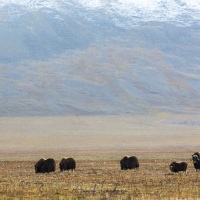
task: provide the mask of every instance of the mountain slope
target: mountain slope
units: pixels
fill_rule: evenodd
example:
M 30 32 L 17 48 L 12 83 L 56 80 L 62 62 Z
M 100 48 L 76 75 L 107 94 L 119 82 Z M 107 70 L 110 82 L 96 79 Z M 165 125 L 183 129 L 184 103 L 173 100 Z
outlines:
M 179 113 L 197 113 L 200 103 L 200 62 L 199 58 L 200 46 L 199 18 L 200 6 L 198 1 L 172 1 L 168 2 L 164 1 L 119 1 L 46 1 L 32 0 L 28 1 L 0 0 L 0 40 L 1 44 L 0 51 L 0 101 L 1 105 L 0 116 L 5 116 L 80 115 L 140 114 L 165 111 Z

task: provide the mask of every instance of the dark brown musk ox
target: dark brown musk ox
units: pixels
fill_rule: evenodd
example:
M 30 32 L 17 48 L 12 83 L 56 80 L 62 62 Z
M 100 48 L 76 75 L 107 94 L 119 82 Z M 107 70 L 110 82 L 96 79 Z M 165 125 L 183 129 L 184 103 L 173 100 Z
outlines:
M 173 162 L 170 164 L 170 168 L 171 172 L 177 173 L 181 172 L 185 172 L 186 174 L 188 164 L 185 162 Z
M 47 173 L 54 172 L 56 168 L 56 163 L 54 159 L 50 158 L 46 159 L 42 158 L 35 164 L 35 173 Z
M 198 156 L 199 155 L 194 155 L 193 153 L 192 158 L 193 164 L 196 171 L 196 172 L 200 170 L 200 160 Z
M 71 171 L 75 170 L 76 166 L 76 161 L 72 158 L 62 158 L 62 159 L 59 164 L 60 171 L 69 170 L 73 170 Z
M 138 169 L 139 167 L 139 163 L 138 158 L 134 156 L 129 156 L 131 157 L 127 156 L 124 156 L 126 157 L 123 157 L 120 161 L 121 170 L 134 169 Z

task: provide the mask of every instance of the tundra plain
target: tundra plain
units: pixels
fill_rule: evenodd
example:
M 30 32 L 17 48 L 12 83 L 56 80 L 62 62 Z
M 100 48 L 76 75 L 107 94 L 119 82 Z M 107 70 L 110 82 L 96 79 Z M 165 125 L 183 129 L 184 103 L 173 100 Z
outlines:
M 2 199 L 199 199 L 200 189 L 200 174 L 194 170 L 191 160 L 191 154 L 200 149 L 199 140 L 200 123 L 198 115 L 173 115 L 165 113 L 160 113 L 156 115 L 124 116 L 88 116 L 60 117 L 24 117 L 0 118 L 0 139 L 1 143 L 0 152 L 0 194 Z M 42 157 L 53 157 L 57 163 L 56 172 L 48 174 L 34 174 L 34 163 Z M 120 171 L 119 160 L 125 155 L 134 155 L 138 157 L 140 163 L 140 167 L 139 171 L 130 170 L 124 171 Z M 66 172 L 60 173 L 58 166 L 62 157 L 72 157 L 77 161 L 77 169 L 73 172 Z M 186 161 L 188 164 L 188 170 L 187 174 L 172 174 L 169 169 L 169 164 L 174 161 Z

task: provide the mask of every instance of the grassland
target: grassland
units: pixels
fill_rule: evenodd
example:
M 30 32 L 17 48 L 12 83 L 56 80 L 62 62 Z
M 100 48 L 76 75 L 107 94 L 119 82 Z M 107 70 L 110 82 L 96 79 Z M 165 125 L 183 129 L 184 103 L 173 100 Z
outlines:
M 200 199 L 200 173 L 196 173 L 190 160 L 191 154 L 195 151 L 199 151 L 200 131 L 198 116 L 174 116 L 163 114 L 158 116 L 116 117 L 64 117 L 26 118 L 0 118 L 0 199 L 68 199 L 159 199 Z M 57 166 L 56 172 L 48 174 L 34 174 L 34 164 L 42 156 L 47 157 L 52 157 L 56 160 Z M 124 171 L 120 171 L 119 162 L 123 155 L 137 155 L 140 163 L 140 169 L 137 171 L 132 170 Z M 75 172 L 66 172 L 60 173 L 58 169 L 58 164 L 62 157 L 67 157 L 72 155 L 77 162 L 77 168 Z M 186 161 L 189 165 L 187 174 L 172 174 L 169 170 L 169 164 L 173 161 Z
M 62 172 L 57 171 L 49 174 L 34 174 L 34 161 L 0 161 L 0 198 L 3 199 L 82 199 L 200 199 L 200 173 L 196 173 L 193 168 L 191 163 L 187 160 L 189 164 L 188 174 L 174 174 L 170 173 L 169 168 L 170 159 L 160 159 L 156 160 L 146 159 L 140 159 L 140 169 L 137 171 L 132 170 L 124 171 L 120 170 L 118 160 L 77 160 L 77 168 L 75 172 Z

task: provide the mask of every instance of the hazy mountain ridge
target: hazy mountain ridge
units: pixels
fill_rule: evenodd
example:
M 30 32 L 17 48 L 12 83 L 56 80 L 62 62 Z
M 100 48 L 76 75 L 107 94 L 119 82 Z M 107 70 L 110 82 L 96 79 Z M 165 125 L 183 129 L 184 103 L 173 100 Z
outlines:
M 199 10 L 198 3 L 195 8 L 192 3 L 187 8 L 187 1 L 172 1 L 187 9 L 187 17 L 177 14 L 177 7 L 171 7 L 182 22 L 177 18 L 163 17 L 164 21 L 158 17 L 151 21 L 147 14 L 142 15 L 138 9 L 134 10 L 140 17 L 134 16 L 129 12 L 133 4 L 129 1 L 120 1 L 108 3 L 107 1 L 84 1 L 75 4 L 75 1 L 37 1 L 21 1 L 17 4 L 15 0 L 11 0 L 9 4 L 4 1 L 0 1 L 0 40 L 1 44 L 0 53 L 0 97 L 1 109 L 0 116 L 15 116 L 74 115 L 88 115 L 141 114 L 162 111 L 180 113 L 198 113 L 200 102 L 200 62 L 199 58 L 200 46 L 200 39 L 199 26 L 197 22 Z M 156 7 L 159 3 L 140 4 L 136 1 L 141 9 L 146 5 L 145 14 L 148 10 L 167 9 L 163 5 L 164 1 L 159 1 L 161 7 Z M 149 9 L 147 5 L 152 5 Z
M 5 86 L 3 93 L 1 113 L 5 115 L 42 115 L 74 115 L 129 114 L 142 114 L 152 112 L 158 112 L 162 111 L 180 113 L 193 113 L 198 112 L 200 91 L 199 84 L 199 75 L 196 75 L 198 69 L 191 67 L 186 70 L 173 67 L 164 62 L 162 52 L 155 50 L 135 49 L 118 47 L 116 46 L 102 47 L 94 46 L 83 52 L 76 53 L 76 57 L 72 59 L 69 55 L 64 55 L 61 58 L 47 62 L 26 62 L 14 67 L 4 67 L 4 80 Z

